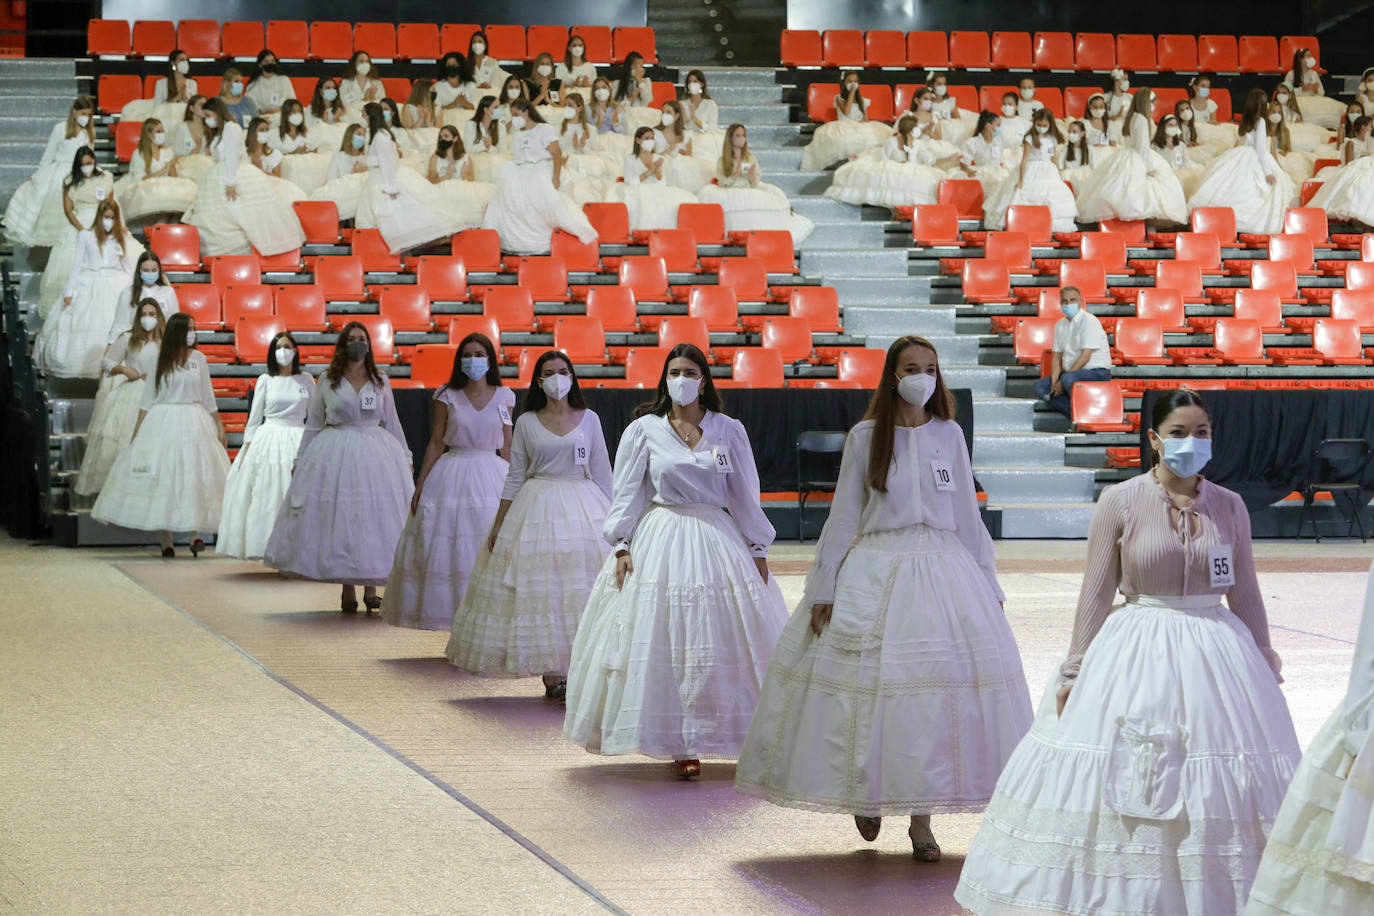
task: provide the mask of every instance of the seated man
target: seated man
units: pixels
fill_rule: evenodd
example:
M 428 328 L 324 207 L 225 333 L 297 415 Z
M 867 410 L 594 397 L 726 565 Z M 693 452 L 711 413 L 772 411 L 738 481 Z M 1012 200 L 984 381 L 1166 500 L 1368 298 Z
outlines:
M 1058 412 L 1071 417 L 1071 388 L 1078 381 L 1105 381 L 1111 378 L 1111 360 L 1108 337 L 1099 320 L 1084 307 L 1081 293 L 1076 287 L 1066 286 L 1060 292 L 1061 310 L 1065 317 L 1055 324 L 1050 375 L 1039 378 L 1035 384 L 1036 394 Z

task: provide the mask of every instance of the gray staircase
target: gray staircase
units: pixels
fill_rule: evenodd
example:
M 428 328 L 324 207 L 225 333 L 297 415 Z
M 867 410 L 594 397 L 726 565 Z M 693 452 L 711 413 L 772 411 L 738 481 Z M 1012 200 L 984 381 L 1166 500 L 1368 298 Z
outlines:
M 65 118 L 79 89 L 73 60 L 0 59 L 0 208 L 6 206 L 14 191 L 35 171 L 54 123 Z
M 647 24 L 654 29 L 659 57 L 667 66 L 738 65 L 762 65 L 777 61 L 778 34 L 787 27 L 785 4 L 774 0 L 649 0 L 647 7 Z

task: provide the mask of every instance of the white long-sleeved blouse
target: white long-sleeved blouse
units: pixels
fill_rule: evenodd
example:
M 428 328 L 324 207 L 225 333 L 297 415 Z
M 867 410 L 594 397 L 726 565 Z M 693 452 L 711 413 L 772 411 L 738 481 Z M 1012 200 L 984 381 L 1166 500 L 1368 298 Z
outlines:
M 248 445 L 257 430 L 268 420 L 294 426 L 303 426 L 306 421 L 309 405 L 315 384 L 314 378 L 307 373 L 301 372 L 291 376 L 274 376 L 266 373 L 260 376 L 255 384 L 249 416 L 243 435 L 243 443 Z
M 1355 756 L 1363 750 L 1374 723 L 1374 568 L 1372 566 L 1366 592 L 1363 614 L 1356 642 L 1348 686 L 1342 705 L 1342 723 L 1345 730 L 1344 742 L 1348 751 Z
M 145 376 L 152 376 L 155 371 L 160 346 L 159 342 L 150 342 L 130 350 L 131 331 L 125 330 L 108 346 L 102 358 L 102 369 L 107 375 L 116 367 L 122 365 L 134 370 Z
M 540 420 L 536 412 L 525 412 L 516 422 L 512 440 L 510 468 L 501 496 L 502 500 L 514 500 L 527 479 L 533 478 L 571 481 L 592 480 L 609 499 L 612 494 L 612 474 L 602 428 L 597 413 L 587 408 L 576 427 L 564 436 L 555 435 Z M 586 455 L 585 464 L 578 464 L 579 448 Z
M 192 350 L 183 365 L 174 368 L 158 383 L 156 376 L 156 363 L 150 372 L 142 396 L 141 409 L 146 412 L 156 404 L 199 404 L 213 415 L 217 415 L 218 410 L 206 358 L 199 350 Z
M 305 431 L 297 453 L 298 461 L 319 433 L 327 427 L 366 426 L 380 426 L 395 437 L 409 457 L 410 451 L 396 411 L 392 390 L 387 376 L 382 375 L 380 385 L 370 379 L 357 391 L 347 379 L 341 379 L 336 387 L 324 376 L 316 385 L 308 406 Z
M 120 333 L 132 330 L 136 310 L 133 300 L 133 288 L 132 284 L 121 292 L 116 304 L 115 313 L 106 343 L 113 343 Z M 151 286 L 144 286 L 140 291 L 140 299 L 151 298 L 158 302 L 166 320 L 179 311 L 179 305 L 175 289 L 169 285 L 156 284 Z
M 75 259 L 64 292 L 64 298 L 72 296 L 78 285 L 85 279 L 82 272 L 89 271 L 113 270 L 132 275 L 134 268 L 134 260 L 129 252 L 129 248 L 113 235 L 107 237 L 103 245 L 98 243 L 94 231 L 89 229 L 78 232 Z
M 382 190 L 389 194 L 398 193 L 399 189 L 396 182 L 397 169 L 399 165 L 400 155 L 396 142 L 387 131 L 378 131 L 370 143 L 366 160 L 368 167 L 377 171 L 380 176 Z
M 1262 119 L 1256 122 L 1254 128 L 1240 137 L 1238 143 L 1249 146 L 1258 158 L 1261 168 L 1266 176 L 1276 175 L 1280 168 L 1269 148 L 1266 123 Z
M 225 124 L 210 146 L 210 153 L 214 161 L 222 165 L 224 172 L 224 181 L 227 187 L 235 187 L 237 183 L 237 174 L 240 163 L 246 154 L 244 131 L 236 122 L 231 120 Z

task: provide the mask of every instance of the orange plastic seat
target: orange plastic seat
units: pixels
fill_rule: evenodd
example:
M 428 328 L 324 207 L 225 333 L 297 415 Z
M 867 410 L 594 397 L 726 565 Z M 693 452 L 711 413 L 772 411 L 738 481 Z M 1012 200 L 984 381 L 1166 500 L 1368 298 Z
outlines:
M 378 229 L 354 229 L 351 239 L 351 253 L 361 258 L 364 273 L 383 272 L 398 272 L 404 269 L 400 255 L 394 255 Z
M 665 366 L 670 347 L 634 347 L 627 351 L 625 361 L 625 381 L 628 387 L 655 389 L 665 370 Z
M 179 310 L 192 318 L 199 329 L 216 330 L 223 326 L 222 302 L 220 288 L 211 284 L 197 283 L 195 284 L 172 284 L 176 292 Z
M 1116 66 L 1129 71 L 1156 71 L 1158 68 L 1156 52 L 1156 39 L 1154 35 L 1142 34 L 1122 34 L 1116 36 L 1115 58 Z
M 589 290 L 586 301 L 586 314 L 601 321 L 604 329 L 611 333 L 633 333 L 639 330 L 640 324 L 637 312 L 637 304 L 633 290 L 627 287 L 617 286 L 595 286 Z
M 658 330 L 659 347 L 669 349 L 681 343 L 692 343 L 704 352 L 709 355 L 710 349 L 709 331 L 705 319 L 689 316 L 667 316 L 661 320 Z
M 788 312 L 790 316 L 805 319 L 814 333 L 838 334 L 843 332 L 840 317 L 840 309 L 837 289 L 829 286 L 800 286 L 792 288 L 788 302 Z
M 1239 289 L 1236 294 L 1233 310 L 1235 319 L 1257 322 L 1265 333 L 1289 333 L 1290 329 L 1285 326 L 1280 298 L 1273 290 Z
M 304 232 L 306 244 L 338 244 L 341 240 L 337 205 L 331 201 L 299 200 L 291 204 Z
M 1196 262 L 1177 260 L 1160 260 L 1155 266 L 1155 287 L 1178 290 L 1185 302 L 1200 302 L 1206 299 L 1203 291 L 1201 267 Z
M 1272 235 L 1268 241 L 1268 256 L 1270 261 L 1290 263 L 1298 273 L 1311 273 L 1315 271 L 1313 243 L 1308 235 Z
M 734 290 L 728 287 L 716 286 L 693 286 L 688 297 L 688 316 L 702 318 L 707 323 L 708 331 L 725 332 L 735 332 L 739 330 L 740 318 L 738 311 L 738 301 Z
M 103 19 L 90 19 L 87 28 L 87 53 L 93 57 L 123 57 L 131 54 L 131 32 L 129 23 L 125 20 Z
M 1304 48 L 1311 52 L 1316 62 L 1318 70 L 1322 68 L 1319 39 L 1315 36 L 1285 35 L 1279 38 L 1278 59 L 1280 64 L 1284 65 L 1292 60 L 1297 50 Z
M 1072 421 L 1078 430 L 1084 432 L 1129 432 L 1135 427 L 1125 419 L 1124 402 L 1121 387 L 1114 381 L 1084 382 L 1076 382 L 1071 389 L 1071 403 Z
M 1175 259 L 1182 261 L 1190 261 L 1196 263 L 1201 270 L 1214 272 L 1222 270 L 1221 249 L 1216 235 L 1209 232 L 1179 232 L 1175 239 Z
M 397 361 L 395 346 L 394 328 L 386 317 L 379 315 L 355 315 L 350 318 L 364 325 L 370 336 L 370 350 L 375 362 L 381 364 L 390 364 Z
M 1360 324 L 1357 319 L 1317 319 L 1313 331 L 1313 348 L 1320 356 L 1325 365 L 1374 365 L 1374 359 L 1366 358 L 1363 350 Z
M 1190 73 L 1198 70 L 1198 49 L 1196 37 L 1192 35 L 1172 34 L 1160 34 L 1156 44 L 1156 55 L 1158 70 L 1165 73 Z
M 918 205 L 913 212 L 912 241 L 919 246 L 938 247 L 961 246 L 962 242 L 959 229 L 957 208 L 950 204 Z
M 1010 285 L 1010 269 L 1005 262 L 985 259 L 965 260 L 962 270 L 962 290 L 965 301 L 973 303 L 998 302 L 1010 302 L 1014 298 Z
M 399 104 L 404 103 L 409 96 L 412 84 L 408 78 L 400 77 L 382 77 L 381 81 L 383 85 L 385 97 L 391 99 Z
M 1154 320 L 1160 323 L 1165 332 L 1178 333 L 1187 333 L 1192 330 L 1185 322 L 1185 309 L 1182 295 L 1177 289 L 1141 287 L 1137 293 L 1135 317 Z
M 1006 216 L 1006 231 L 1021 232 L 1026 234 L 1032 246 L 1046 246 L 1054 244 L 1053 233 L 1053 220 L 1049 207 L 1041 205 L 1013 205 L 1008 208 Z
M 488 39 L 488 55 L 500 61 L 523 61 L 527 59 L 524 25 L 496 25 L 488 24 L 484 30 Z
M 645 256 L 630 256 L 622 259 L 618 273 L 620 285 L 631 289 L 637 301 L 664 302 L 670 301 L 672 297 L 668 285 L 668 275 L 666 266 L 662 258 Z
M 437 60 L 442 56 L 439 27 L 434 23 L 401 23 L 396 26 L 396 57 L 404 60 L 417 61 Z
M 1048 365 L 1047 356 L 1053 349 L 1054 328 L 1058 318 L 1018 318 L 1013 331 L 1013 354 L 1018 363 L 1025 365 Z
M 1272 290 L 1278 294 L 1282 302 L 1289 304 L 1297 304 L 1303 301 L 1298 291 L 1296 270 L 1291 263 L 1267 261 L 1259 261 L 1254 264 L 1251 274 L 1251 285 L 1253 289 Z
M 972 219 L 981 220 L 984 215 L 983 207 L 984 199 L 982 182 L 972 179 L 945 179 L 940 182 L 937 193 L 937 203 L 951 205 L 955 207 L 960 219 Z
M 314 285 L 291 284 L 276 287 L 275 296 L 276 310 L 289 329 L 323 331 L 328 330 L 331 324 L 327 311 L 327 305 L 322 291 Z
M 599 319 L 583 316 L 558 317 L 554 327 L 554 348 L 563 351 L 575 365 L 602 365 L 606 360 L 605 332 Z
M 499 272 L 502 268 L 502 261 L 499 236 L 494 229 L 472 229 L 459 232 L 453 236 L 451 244 L 451 254 L 462 260 L 468 273 L 481 272 Z
M 746 237 L 746 257 L 757 258 L 763 262 L 768 273 L 781 274 L 799 272 L 796 264 L 791 232 L 785 230 L 752 230 Z
M 832 29 L 822 32 L 822 65 L 831 68 L 861 68 L 865 65 L 863 37 L 862 31 L 855 29 Z
M 821 66 L 821 39 L 820 32 L 816 30 L 794 30 L 786 29 L 781 32 L 780 43 L 780 63 L 787 67 L 817 68 Z
M 389 61 L 395 59 L 398 55 L 396 26 L 389 22 L 358 22 L 353 27 L 352 45 L 355 50 L 365 51 L 373 60 Z
M 263 255 L 254 248 L 250 248 L 254 256 L 258 259 L 260 271 L 264 273 L 297 273 L 301 270 L 302 262 L 299 248 L 268 256 Z
M 454 362 L 458 352 L 457 345 L 445 344 L 420 344 L 413 352 L 411 359 L 411 379 L 420 382 L 426 389 L 436 389 L 444 385 L 452 378 Z
M 115 152 L 117 160 L 123 162 L 129 162 L 138 144 L 142 129 L 142 123 L 135 120 L 118 121 L 114 126 Z
M 1031 256 L 1031 245 L 1028 237 L 1024 232 L 1010 231 L 989 231 L 984 240 L 985 259 L 1005 262 L 1010 271 L 1020 273 L 1035 272 Z
M 773 350 L 752 347 L 736 350 L 732 357 L 730 383 L 735 387 L 766 388 L 781 388 L 784 384 L 784 366 L 781 354 Z
M 548 53 L 558 61 L 563 58 L 568 40 L 568 30 L 566 26 L 558 25 L 529 25 L 526 32 L 526 49 L 528 57 L 532 60 L 538 57 L 542 53 Z
M 718 283 L 722 286 L 733 288 L 740 301 L 767 301 L 773 299 L 768 287 L 766 264 L 760 259 L 749 257 L 729 257 L 721 259 L 718 274 Z
M 345 22 L 323 21 L 312 21 L 310 25 L 310 57 L 315 60 L 347 61 L 354 52 L 351 23 Z
M 97 82 L 97 105 L 100 111 L 108 113 L 118 113 L 127 103 L 143 98 L 143 83 L 137 75 L 127 74 L 101 74 Z
M 448 324 L 448 342 L 453 345 L 459 345 L 468 334 L 475 333 L 481 333 L 489 339 L 497 350 L 499 356 L 501 352 L 500 329 L 498 322 L 494 318 L 484 315 L 462 315 L 451 318 Z
M 1338 320 L 1352 320 L 1358 324 L 1362 333 L 1374 333 L 1374 289 L 1353 290 L 1349 289 L 1338 289 L 1333 292 L 1330 307 L 1330 318 Z
M 1074 69 L 1074 57 L 1073 36 L 1067 32 L 1036 32 L 1033 41 L 1033 67 L 1038 70 L 1047 70 L 1070 71 Z
M 1314 247 L 1323 247 L 1329 245 L 1329 225 L 1326 210 L 1314 207 L 1291 207 L 1286 210 L 1282 232 L 1286 235 L 1306 235 Z
M 1272 365 L 1273 361 L 1264 355 L 1263 330 L 1258 322 L 1236 318 L 1220 318 L 1213 329 L 1214 341 L 1214 352 L 1224 365 Z
M 310 58 L 310 31 L 307 23 L 299 20 L 270 20 L 266 23 L 265 46 L 271 48 L 278 56 L 280 60 L 306 60 Z
M 496 320 L 499 325 L 505 330 L 528 332 L 536 326 L 536 319 L 534 308 L 535 297 L 527 287 L 502 285 L 492 287 L 483 300 L 483 314 Z
M 453 52 L 462 53 L 465 57 L 469 54 L 471 36 L 482 29 L 477 24 L 469 23 L 447 23 L 441 26 L 440 35 L 440 49 L 441 55 Z
M 1235 35 L 1199 35 L 1197 41 L 1197 65 L 1199 70 L 1223 73 L 1236 73 L 1240 70 L 1237 41 Z M 1220 111 L 1217 118 L 1220 120 Z
M 885 350 L 869 348 L 847 348 L 840 351 L 837 363 L 837 379 L 842 382 L 854 382 L 866 389 L 875 389 L 880 381 L 886 358 Z
M 366 297 L 362 259 L 355 255 L 344 256 L 322 256 L 316 259 L 314 271 L 315 283 L 328 301 L 363 301 Z
M 1075 69 L 1079 71 L 1092 71 L 1107 72 L 1116 67 L 1114 35 L 1105 33 L 1077 33 L 1075 37 Z
M 1364 260 L 1357 262 L 1349 262 L 1346 267 L 1345 274 L 1345 284 L 1347 289 L 1374 289 L 1374 260 Z
M 906 37 L 906 62 L 909 67 L 917 69 L 940 68 L 947 66 L 949 59 L 948 40 L 944 31 L 908 31 Z
M 176 32 L 173 22 L 166 20 L 140 20 L 134 22 L 131 34 L 132 55 L 144 57 L 167 57 L 176 47 Z
M 517 275 L 519 284 L 527 289 L 535 301 L 546 302 L 567 302 L 570 298 L 566 265 L 561 258 L 549 256 L 523 257 L 518 261 Z
M 1117 232 L 1099 231 L 1083 233 L 1080 238 L 1080 255 L 1082 259 L 1100 262 L 1108 274 L 1133 273 L 1127 262 L 1127 245 L 1125 236 Z
M 866 66 L 873 68 L 903 69 L 905 65 L 906 37 L 903 32 L 895 30 L 869 30 L 864 35 L 864 55 Z
M 647 64 L 658 64 L 655 33 L 651 27 L 634 26 L 636 27 L 614 27 L 612 37 L 612 46 L 613 50 L 612 63 L 621 63 L 632 52 L 640 53 Z
M 1249 74 L 1274 73 L 1282 73 L 1285 68 L 1281 66 L 1278 53 L 1278 42 L 1274 36 L 1257 36 L 1245 35 L 1238 39 L 1238 60 L 1240 72 Z
M 433 330 L 433 320 L 429 295 L 425 287 L 417 285 L 385 285 L 380 288 L 379 305 L 379 314 L 391 321 L 394 330 L 401 332 L 427 332 Z
M 701 267 L 697 254 L 697 243 L 694 233 L 688 228 L 652 230 L 649 234 L 648 245 L 649 256 L 662 258 L 668 271 L 672 273 L 696 273 Z
M 235 360 L 242 364 L 265 364 L 267 359 L 267 350 L 274 338 L 287 329 L 280 316 L 268 315 L 240 317 L 233 326 Z M 201 326 L 198 319 L 197 326 Z
M 1108 292 L 1105 267 L 1098 261 L 1080 259 L 1063 261 L 1059 268 L 1059 287 L 1074 286 L 1078 287 L 1085 303 L 1108 302 L 1113 299 Z
M 576 35 L 584 40 L 587 61 L 597 64 L 610 64 L 612 57 L 612 35 L 610 27 L 596 25 L 592 26 L 581 25 L 570 27 L 569 36 Z
M 184 51 L 191 59 L 218 59 L 221 55 L 221 26 L 219 20 L 193 19 L 184 19 L 179 21 L 176 30 L 176 47 Z
M 777 351 L 784 362 L 795 362 L 809 360 L 813 354 L 812 330 L 809 324 L 804 318 L 786 317 L 769 317 L 764 320 L 761 329 L 761 342 L 763 347 Z
M 261 272 L 258 257 L 251 255 L 214 256 L 210 261 L 211 283 L 222 289 L 232 284 L 243 285 L 259 285 L 261 280 Z
M 222 307 L 225 326 L 235 326 L 239 317 L 273 315 L 275 311 L 273 290 L 270 286 L 250 285 L 229 285 L 222 290 Z
M 1163 328 L 1158 321 L 1140 318 L 1122 318 L 1116 323 L 1115 338 L 1115 349 L 1120 355 L 1120 361 L 1127 365 L 1170 365 L 1174 359 L 1165 353 L 1163 342 Z
M 575 236 L 560 230 L 555 230 L 550 239 L 550 257 L 562 259 L 568 272 L 587 273 L 595 273 L 600 271 L 601 265 L 599 242 L 583 243 Z
M 991 36 L 990 55 L 992 66 L 1001 70 L 1030 70 L 1034 67 L 1030 34 L 1026 32 L 1008 32 L 994 31 Z
M 590 202 L 583 205 L 584 214 L 595 229 L 601 244 L 625 245 L 630 243 L 630 233 L 628 209 L 624 203 L 614 202 L 599 203 Z
M 1221 247 L 1236 247 L 1238 243 L 1234 211 L 1229 207 L 1198 207 L 1193 209 L 1190 218 L 1190 226 L 1193 232 L 1215 234 Z
M 468 300 L 467 273 L 462 257 L 426 255 L 420 257 L 417 265 L 416 284 L 425 289 L 431 302 L 452 302 Z
M 837 113 L 834 103 L 834 99 L 840 88 L 838 83 L 812 82 L 807 89 L 807 116 L 814 122 L 819 124 L 837 120 Z
M 948 38 L 950 67 L 956 69 L 986 70 L 991 68 L 991 52 L 988 33 L 980 31 L 951 31 Z

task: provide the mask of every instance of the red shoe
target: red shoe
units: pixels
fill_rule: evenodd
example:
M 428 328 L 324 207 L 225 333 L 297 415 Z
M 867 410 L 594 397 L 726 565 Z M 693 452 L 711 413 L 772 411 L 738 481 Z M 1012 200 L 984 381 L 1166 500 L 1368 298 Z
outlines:
M 175 552 L 173 547 L 169 546 L 169 547 L 162 548 L 161 554 L 163 558 L 175 558 Z
M 189 547 L 193 556 L 194 557 L 198 557 L 199 553 L 205 549 L 205 542 L 200 538 L 196 538 Z
M 673 760 L 674 771 L 680 780 L 688 780 L 700 775 L 701 771 L 701 765 L 699 759 L 688 759 L 686 760 Z

